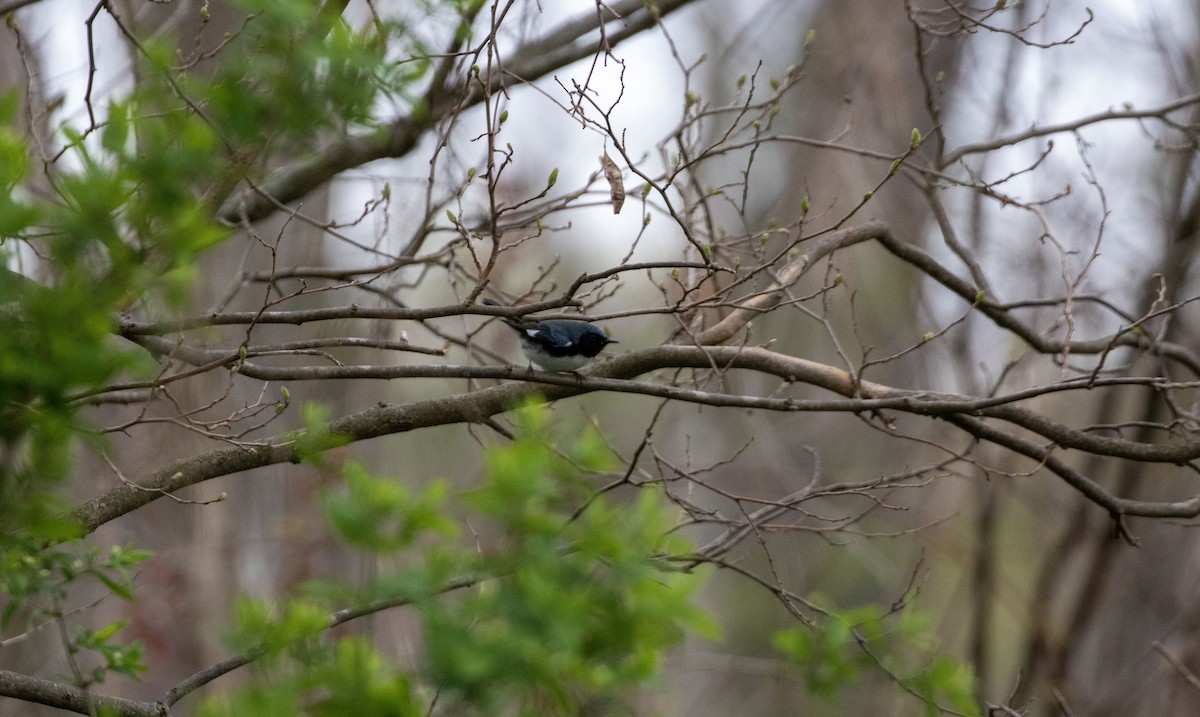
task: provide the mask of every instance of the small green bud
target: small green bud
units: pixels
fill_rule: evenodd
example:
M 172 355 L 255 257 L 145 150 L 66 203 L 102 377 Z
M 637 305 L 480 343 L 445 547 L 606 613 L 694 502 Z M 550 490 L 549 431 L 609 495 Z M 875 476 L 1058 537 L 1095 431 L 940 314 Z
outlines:
M 547 182 L 547 189 L 551 188 L 556 184 L 558 175 L 558 169 L 557 167 L 552 170 L 549 176 Z

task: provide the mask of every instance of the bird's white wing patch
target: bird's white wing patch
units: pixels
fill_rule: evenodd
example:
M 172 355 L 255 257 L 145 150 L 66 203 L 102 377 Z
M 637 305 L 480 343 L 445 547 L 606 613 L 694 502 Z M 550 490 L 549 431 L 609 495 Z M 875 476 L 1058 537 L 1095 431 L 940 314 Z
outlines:
M 525 330 L 526 334 L 532 339 L 537 339 L 554 346 L 561 347 L 567 347 L 573 344 L 570 337 L 564 332 L 551 328 L 553 327 L 544 327 L 530 328 Z

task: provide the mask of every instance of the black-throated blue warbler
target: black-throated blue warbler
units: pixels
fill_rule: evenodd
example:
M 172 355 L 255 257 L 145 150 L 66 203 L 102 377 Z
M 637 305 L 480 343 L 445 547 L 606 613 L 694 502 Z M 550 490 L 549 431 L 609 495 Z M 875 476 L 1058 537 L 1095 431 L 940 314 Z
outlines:
M 502 317 L 502 321 L 520 335 L 523 352 L 530 362 L 545 370 L 555 372 L 572 372 L 584 366 L 609 344 L 620 342 L 609 337 L 599 328 L 587 322 L 574 320 L 530 320 L 520 321 Z M 483 299 L 484 304 L 494 306 L 501 305 L 489 299 Z

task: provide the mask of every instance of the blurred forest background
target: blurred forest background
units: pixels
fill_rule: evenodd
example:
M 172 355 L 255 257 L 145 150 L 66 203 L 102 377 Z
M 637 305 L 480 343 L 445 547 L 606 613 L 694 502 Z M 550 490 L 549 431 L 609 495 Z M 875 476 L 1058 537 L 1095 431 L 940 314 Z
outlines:
M 663 663 L 626 681 L 598 676 L 509 701 L 473 692 L 504 673 L 459 674 L 429 653 L 430 609 L 409 608 L 411 582 L 389 582 L 401 603 L 316 634 L 316 641 L 363 635 L 427 714 L 843 715 L 848 714 L 1195 715 L 1200 708 L 1200 570 L 1196 322 L 1200 9 L 1190 3 L 910 0 L 578 2 L 407 0 L 250 2 L 1 0 L 0 87 L 7 91 L 0 240 L 3 261 L 4 532 L 36 537 L 6 545 L 5 625 L 0 635 L 0 716 L 102 712 L 87 694 L 125 699 L 105 707 L 127 715 L 163 699 L 174 713 L 348 714 L 314 671 L 289 699 L 222 695 L 278 681 L 278 662 L 179 689 L 183 681 L 296 626 L 246 631 L 245 598 L 282 606 L 314 581 L 356 588 L 441 560 L 433 529 L 394 552 L 354 545 L 330 495 L 367 484 L 346 522 L 395 497 L 388 485 L 466 495 L 504 472 L 489 452 L 541 433 L 571 456 L 587 490 L 566 496 L 568 525 L 602 495 L 619 515 L 642 515 L 641 494 L 665 495 L 652 561 L 702 575 L 689 600 L 703 612 L 660 645 Z M 515 336 L 494 319 L 526 304 L 560 319 L 582 310 L 619 341 L 581 376 L 528 373 Z M 502 554 L 528 524 L 478 517 L 447 499 L 448 541 L 481 559 Z M 64 557 L 37 591 L 18 569 L 52 545 L 153 550 L 83 566 L 102 581 L 79 581 Z M 82 676 L 66 633 L 124 623 L 82 653 L 110 668 L 102 684 Z M 515 429 L 504 410 L 535 394 L 552 399 L 546 424 Z M 89 535 L 67 544 L 56 497 L 29 513 L 40 491 L 71 500 Z M 60 700 L 26 677 L 86 688 Z M 145 672 L 111 653 L 137 640 Z M 485 601 L 495 576 L 466 582 Z

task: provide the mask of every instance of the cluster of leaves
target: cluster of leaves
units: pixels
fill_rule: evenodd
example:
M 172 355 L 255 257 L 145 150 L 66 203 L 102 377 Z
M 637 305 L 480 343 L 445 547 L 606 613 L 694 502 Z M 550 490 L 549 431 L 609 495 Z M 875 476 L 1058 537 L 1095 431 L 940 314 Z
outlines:
M 874 673 L 881 669 L 896 680 L 901 687 L 925 701 L 927 715 L 939 715 L 946 706 L 963 715 L 979 715 L 980 709 L 974 694 L 975 685 L 972 672 L 968 666 L 935 651 L 932 625 L 928 616 L 907 605 L 897 612 L 878 605 L 866 605 L 840 610 L 818 594 L 809 601 L 821 607 L 821 613 L 812 625 L 801 625 L 781 631 L 774 638 L 774 646 L 801 668 L 809 691 L 815 695 L 831 699 L 838 691 L 853 685 L 866 672 Z
M 62 509 L 45 490 L 66 476 L 69 441 L 79 429 L 71 401 L 72 393 L 101 385 L 118 372 L 133 367 L 134 355 L 111 344 L 115 308 L 147 281 L 135 250 L 123 242 L 117 227 L 130 187 L 118 179 L 119 170 L 94 160 L 88 152 L 80 151 L 81 171 L 58 179 L 59 202 L 35 200 L 19 188 L 30 172 L 26 140 L 14 126 L 18 96 L 9 93 L 0 107 L 0 260 L 7 265 L 17 237 L 53 259 L 53 272 L 37 283 L 0 266 L 0 530 L 33 529 L 49 539 L 60 539 L 70 529 L 51 517 Z
M 144 46 L 149 62 L 165 76 L 173 76 L 183 95 L 204 108 L 205 121 L 232 147 L 253 146 L 261 150 L 267 141 L 278 141 L 290 146 L 307 145 L 324 129 L 343 131 L 372 124 L 373 108 L 378 93 L 396 91 L 421 79 L 408 72 L 399 72 L 385 55 L 389 47 L 404 46 L 410 50 L 415 43 L 403 27 L 379 21 L 364 32 L 351 31 L 335 13 L 331 18 L 314 13 L 312 3 L 265 0 L 242 0 L 236 3 L 250 18 L 224 51 L 219 69 L 210 77 L 197 72 L 177 75 L 175 49 L 168 43 Z
M 254 684 L 208 704 L 206 714 L 339 714 L 350 703 L 362 714 L 426 714 L 431 694 L 443 705 L 484 712 L 515 710 L 541 714 L 576 714 L 593 700 L 606 700 L 657 675 L 661 654 L 689 633 L 715 636 L 714 626 L 690 601 L 699 577 L 672 569 L 666 558 L 688 548 L 670 535 L 671 516 L 654 491 L 644 491 L 634 504 L 617 506 L 599 496 L 577 510 L 588 491 L 580 473 L 611 468 L 612 456 L 593 432 L 585 433 L 564 456 L 551 445 L 545 411 L 529 408 L 518 413 L 521 426 L 514 442 L 488 450 L 486 480 L 481 486 L 454 497 L 446 482 L 435 482 L 417 492 L 392 479 L 376 477 L 355 463 L 345 466 L 346 488 L 326 500 L 328 519 L 346 542 L 407 566 L 352 592 L 333 584 L 309 585 L 305 596 L 280 609 L 264 603 L 243 604 L 234 643 L 239 649 L 265 649 L 275 657 L 261 663 Z M 357 604 L 406 605 L 419 618 L 425 650 L 420 665 L 393 665 L 361 637 L 328 638 L 331 601 L 352 600 Z M 503 534 L 500 548 L 481 554 L 460 540 L 458 525 L 447 514 L 467 510 L 470 525 Z M 327 680 L 336 675 L 343 684 L 331 685 Z
M 209 153 L 211 137 L 200 131 L 172 135 L 167 117 L 145 126 L 135 142 L 131 105 L 113 105 L 108 123 L 94 142 L 68 131 L 70 155 L 78 169 L 49 175 L 52 192 L 48 199 L 25 190 L 22 184 L 32 180 L 27 139 L 16 129 L 17 95 L 10 92 L 0 103 L 0 577 L 4 628 L 35 630 L 58 621 L 75 686 L 84 688 L 103 682 L 110 672 L 135 677 L 145 670 L 139 643 L 119 643 L 120 620 L 96 629 L 72 629 L 65 612 L 69 594 L 88 578 L 100 581 L 114 595 L 132 601 L 128 570 L 150 557 L 147 551 L 115 546 L 108 550 L 61 542 L 79 536 L 79 527 L 65 515 L 68 505 L 56 492 L 69 473 L 73 442 L 90 431 L 77 415 L 78 398 L 122 375 L 151 376 L 156 366 L 137 350 L 113 342 L 117 313 L 147 295 L 159 292 L 180 297 L 193 257 L 226 235 L 186 199 L 186 174 L 179 170 Z M 48 261 L 32 280 L 7 268 L 23 245 L 20 265 L 28 270 L 33 254 Z
M 36 630 L 51 622 L 65 620 L 64 607 L 72 590 L 85 580 L 97 580 L 114 595 L 131 602 L 134 598 L 130 571 L 151 556 L 151 552 L 129 547 L 114 546 L 106 550 L 74 543 L 55 549 L 39 550 L 27 535 L 12 535 L 7 537 L 0 552 L 0 596 L 3 600 L 0 627 L 7 630 L 19 621 L 26 630 Z M 86 687 L 103 682 L 109 671 L 136 679 L 145 669 L 142 644 L 137 640 L 127 644 L 116 641 L 117 633 L 127 625 L 126 621 L 116 621 L 97 630 L 81 629 L 66 637 L 66 649 L 75 668 L 74 684 L 79 687 Z M 84 657 L 87 653 L 94 657 L 90 661 Z
M 311 3 L 246 0 L 242 9 L 252 16 L 213 77 L 181 71 L 167 42 L 147 40 L 138 46 L 147 69 L 130 97 L 110 105 L 96 124 L 86 129 L 62 127 L 67 145 L 49 172 L 32 173 L 30 139 L 18 125 L 20 94 L 14 90 L 0 98 L 0 412 L 0 472 L 19 472 L 17 455 L 39 468 L 20 479 L 0 481 L 0 506 L 30 508 L 0 525 L 30 527 L 40 522 L 32 517 L 45 496 L 26 489 L 62 478 L 66 469 L 66 442 L 79 431 L 70 398 L 103 385 L 122 372 L 151 370 L 138 352 L 111 342 L 116 313 L 137 303 L 151 313 L 164 307 L 154 299 L 159 292 L 176 302 L 187 297 L 197 256 L 221 241 L 228 233 L 211 219 L 211 205 L 196 201 L 240 168 L 238 151 L 245 145 L 278 136 L 313 139 L 321 129 L 365 119 L 380 93 L 418 82 L 428 63 L 409 63 L 401 74 L 383 55 L 384 37 L 402 32 L 401 28 L 376 24 L 372 36 L 353 33 L 335 18 L 314 20 Z M 15 262 L 35 281 L 7 269 Z M 49 182 L 48 192 L 26 189 L 40 182 Z M 55 511 L 39 510 L 43 519 Z
M 311 146 L 322 130 L 365 120 L 380 93 L 418 82 L 425 69 L 397 71 L 384 55 L 384 40 L 403 29 L 379 24 L 370 35 L 351 32 L 336 18 L 314 18 L 309 2 L 243 2 L 250 19 L 223 54 L 227 59 L 212 76 L 181 69 L 165 41 L 148 40 L 138 45 L 146 71 L 132 95 L 107 107 L 105 114 L 84 130 L 64 126 L 65 150 L 47 173 L 32 172 L 29 137 L 18 127 L 19 95 L 14 90 L 0 98 L 0 529 L 36 530 L 48 539 L 61 539 L 64 528 L 51 519 L 64 507 L 52 499 L 52 489 L 67 473 L 70 441 L 87 430 L 77 420 L 74 400 L 122 375 L 149 376 L 156 368 L 139 350 L 112 342 L 117 315 L 135 305 L 144 313 L 159 314 L 186 300 L 192 286 L 197 256 L 221 242 L 229 232 L 213 220 L 214 205 L 243 177 L 271 140 Z M 47 182 L 49 191 L 30 189 Z
M 229 174 L 246 168 L 231 160 L 241 145 L 270 132 L 309 138 L 339 120 L 363 117 L 388 78 L 377 42 L 353 34 L 332 20 L 328 27 L 313 26 L 309 2 L 250 2 L 245 9 L 255 15 L 239 42 L 247 46 L 213 78 L 185 80 L 172 55 L 152 40 L 138 46 L 149 70 L 131 95 L 108 106 L 103 116 L 85 129 L 62 127 L 66 148 L 46 172 L 35 171 L 30 137 L 20 126 L 20 94 L 14 90 L 0 96 L 0 567 L 5 629 L 23 622 L 27 630 L 60 619 L 70 591 L 84 578 L 97 579 L 118 596 L 132 600 L 127 571 L 150 555 L 145 551 L 116 547 L 107 550 L 60 542 L 79 536 L 79 527 L 64 517 L 69 505 L 56 494 L 70 470 L 73 444 L 91 433 L 78 414 L 79 399 L 123 376 L 149 378 L 158 368 L 140 349 L 112 340 L 120 313 L 136 305 L 148 314 L 160 313 L 187 300 L 199 255 L 223 241 L 229 232 L 212 219 L 212 202 L 197 201 L 237 180 Z M 84 652 L 97 655 L 97 664 L 77 671 L 73 682 L 82 688 L 102 681 L 109 671 L 135 676 L 142 671 L 140 647 L 114 641 L 122 622 L 71 635 L 65 647 L 74 664 Z

